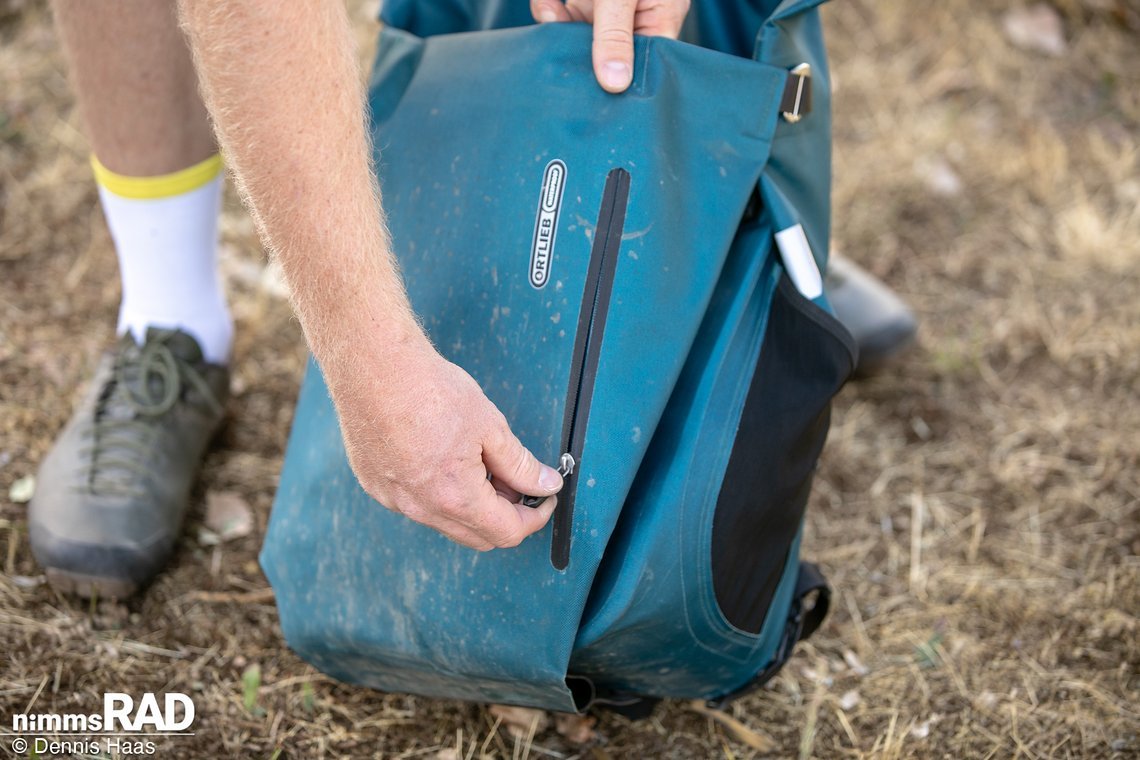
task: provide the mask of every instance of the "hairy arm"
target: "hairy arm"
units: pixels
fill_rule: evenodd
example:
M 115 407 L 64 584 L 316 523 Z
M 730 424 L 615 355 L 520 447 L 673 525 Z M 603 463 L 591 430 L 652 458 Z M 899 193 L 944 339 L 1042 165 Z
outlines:
M 409 308 L 389 245 L 377 186 L 373 177 L 364 114 L 364 96 L 342 3 L 308 0 L 287 3 L 258 1 L 214 2 L 182 0 L 182 18 L 192 46 L 205 98 L 228 161 L 268 247 L 281 263 L 311 348 L 320 360 L 344 361 L 367 332 L 382 331 L 392 344 L 414 344 L 424 338 Z
M 307 340 L 324 373 L 339 416 L 350 462 L 364 489 L 383 504 L 479 550 L 514 545 L 544 525 L 554 507 L 554 498 L 534 510 L 511 503 L 516 493 L 551 494 L 562 486 L 557 471 L 538 463 L 512 434 L 505 420 L 468 375 L 435 352 L 412 314 L 386 234 L 365 124 L 364 97 L 344 5 L 334 0 L 228 0 L 224 2 L 180 0 L 181 18 L 193 51 L 203 92 L 222 146 L 265 242 L 282 265 Z

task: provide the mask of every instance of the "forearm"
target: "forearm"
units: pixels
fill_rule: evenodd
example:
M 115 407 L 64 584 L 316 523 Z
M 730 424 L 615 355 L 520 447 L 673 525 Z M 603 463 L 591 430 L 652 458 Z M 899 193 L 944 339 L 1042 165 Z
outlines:
M 193 50 L 201 83 L 220 141 L 267 246 L 280 261 L 310 346 L 321 363 L 345 361 L 378 335 L 391 347 L 423 340 L 411 311 L 390 249 L 371 163 L 364 113 L 364 98 L 343 3 L 320 0 L 284 3 L 265 0 L 228 0 L 224 2 L 180 0 L 182 19 Z

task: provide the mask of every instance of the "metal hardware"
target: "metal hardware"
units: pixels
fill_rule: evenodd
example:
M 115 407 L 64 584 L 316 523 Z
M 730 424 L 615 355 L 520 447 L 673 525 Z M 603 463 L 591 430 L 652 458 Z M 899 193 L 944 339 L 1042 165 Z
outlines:
M 791 69 L 781 104 L 781 116 L 789 123 L 798 123 L 811 109 L 811 65 L 805 62 L 798 65 Z
M 572 474 L 576 465 L 576 461 L 570 453 L 563 453 L 560 458 L 559 465 L 557 469 L 560 474 L 564 478 Z
M 561 454 L 557 470 L 564 479 L 570 476 L 573 472 L 576 466 L 576 460 L 569 452 Z M 541 496 L 526 496 L 524 495 L 519 503 L 528 507 L 538 507 L 549 497 Z

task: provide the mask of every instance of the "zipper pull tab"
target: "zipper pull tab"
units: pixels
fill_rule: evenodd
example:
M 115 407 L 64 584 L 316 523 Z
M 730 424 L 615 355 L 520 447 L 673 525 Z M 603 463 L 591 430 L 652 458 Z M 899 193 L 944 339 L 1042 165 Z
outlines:
M 559 465 L 557 469 L 561 476 L 565 478 L 572 474 L 576 465 L 576 459 L 569 453 L 563 453 L 560 458 Z
M 560 455 L 559 465 L 556 469 L 564 479 L 570 476 L 573 472 L 577 462 L 569 452 Z M 543 496 L 523 496 L 520 502 L 522 505 L 533 508 L 540 506 L 549 497 Z

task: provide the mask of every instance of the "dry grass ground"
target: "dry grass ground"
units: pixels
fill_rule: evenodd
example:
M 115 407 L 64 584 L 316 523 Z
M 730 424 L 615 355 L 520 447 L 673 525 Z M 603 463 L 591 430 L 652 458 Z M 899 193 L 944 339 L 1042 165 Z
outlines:
M 1140 754 L 1140 168 L 1140 16 L 1132 0 L 1057 0 L 1068 50 L 1058 57 L 1017 48 L 1002 29 L 1009 2 L 840 0 L 825 11 L 837 83 L 835 245 L 903 292 L 924 319 L 919 347 L 882 376 L 850 386 L 841 397 L 809 519 L 805 554 L 823 563 L 837 591 L 831 620 L 768 689 L 731 708 L 741 723 L 774 739 L 779 757 L 1122 757 Z M 232 201 L 224 215 L 225 268 L 239 325 L 233 422 L 210 456 L 190 524 L 172 570 L 130 605 L 81 605 L 41 584 L 27 545 L 24 507 L 6 499 L 11 485 L 34 469 L 112 330 L 117 298 L 115 264 L 86 165 L 86 151 L 44 5 L 0 1 L 0 670 L 0 732 L 15 712 L 89 711 L 105 691 L 186 691 L 198 704 L 197 736 L 168 744 L 175 757 L 398 757 L 742 758 L 764 755 L 683 704 L 667 704 L 642 723 L 601 715 L 594 744 L 575 746 L 551 727 L 518 742 L 483 707 L 348 689 L 322 678 L 285 649 L 255 556 L 267 518 L 303 357 L 299 331 L 273 285 L 249 222 Z M 236 492 L 253 507 L 257 527 L 249 537 L 212 547 L 199 539 L 206 490 Z M 254 711 L 244 705 L 242 673 L 255 663 L 261 673 Z

